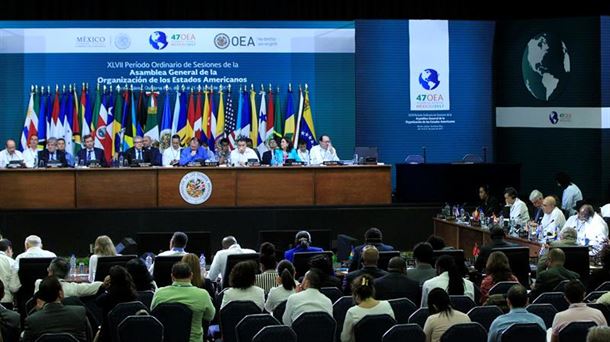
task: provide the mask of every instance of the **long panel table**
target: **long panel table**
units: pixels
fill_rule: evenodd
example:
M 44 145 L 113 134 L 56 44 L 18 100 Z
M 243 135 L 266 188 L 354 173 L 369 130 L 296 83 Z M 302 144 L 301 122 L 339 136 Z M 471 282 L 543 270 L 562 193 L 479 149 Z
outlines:
M 443 219 L 433 218 L 434 228 L 434 234 L 443 238 L 446 244 L 453 247 L 464 250 L 465 257 L 474 257 L 472 252 L 476 242 L 479 247 L 490 242 L 490 234 L 488 230 L 459 223 L 455 221 L 448 221 Z M 522 246 L 528 247 L 530 251 L 530 257 L 538 257 L 541 246 L 539 243 L 521 238 L 508 236 L 504 239 Z
M 249 207 L 347 205 L 382 205 L 391 203 L 391 165 L 369 166 L 359 165 L 355 166 L 275 167 L 232 168 L 226 167 L 165 168 L 36 169 L 0 170 L 0 210 L 31 209 L 98 209 L 145 208 Z M 189 204 L 181 196 L 179 186 L 183 177 L 192 171 L 203 172 L 212 182 L 212 191 L 208 200 L 201 204 Z

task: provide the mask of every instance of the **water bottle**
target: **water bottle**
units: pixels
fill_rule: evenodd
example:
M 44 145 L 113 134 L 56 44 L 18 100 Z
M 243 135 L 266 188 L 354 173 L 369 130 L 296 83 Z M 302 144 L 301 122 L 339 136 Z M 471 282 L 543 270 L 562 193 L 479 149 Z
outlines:
M 358 165 L 359 161 L 358 154 L 354 154 L 353 159 L 353 163 L 354 165 Z
M 121 153 L 118 158 L 118 163 L 119 167 L 124 167 L 124 157 Z
M 206 262 L 204 253 L 201 253 L 199 258 L 200 266 L 201 275 L 204 276 L 206 271 Z
M 72 254 L 70 258 L 70 272 L 73 274 L 77 273 L 76 272 L 76 258 L 74 254 Z
M 80 262 L 78 266 L 78 273 L 81 274 L 85 274 L 85 266 L 83 262 Z
M 152 262 L 152 257 L 149 255 L 148 254 L 145 260 L 145 264 L 148 270 L 152 266 L 153 260 Z

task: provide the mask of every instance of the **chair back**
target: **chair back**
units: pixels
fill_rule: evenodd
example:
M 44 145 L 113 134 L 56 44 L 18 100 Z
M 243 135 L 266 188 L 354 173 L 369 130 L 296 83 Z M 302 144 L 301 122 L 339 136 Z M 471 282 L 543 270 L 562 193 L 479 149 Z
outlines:
M 109 334 L 111 337 L 112 342 L 119 342 L 118 325 L 127 317 L 131 315 L 135 315 L 138 311 L 143 309 L 147 311 L 149 310 L 141 302 L 137 301 L 133 301 L 131 302 L 126 302 L 117 304 L 108 314 L 108 320 Z
M 530 342 L 546 342 L 546 331 L 539 326 L 538 324 L 534 323 L 518 323 L 512 325 L 501 333 L 501 342 L 521 342 L 525 341 Z
M 158 287 L 164 287 L 172 284 L 171 274 L 171 270 L 174 264 L 181 261 L 183 256 L 181 255 L 172 255 L 170 256 L 157 256 L 154 260 L 153 278 Z
M 168 333 L 164 340 L 166 342 L 188 342 L 191 334 L 191 325 L 193 313 L 189 307 L 183 304 L 177 303 L 163 303 L 156 306 L 152 311 L 152 315 L 160 321 L 164 327 L 167 327 Z
M 292 327 L 296 334 L 298 342 L 306 342 L 310 341 L 323 342 L 334 342 L 337 324 L 334 318 L 325 312 L 309 312 L 301 314 L 292 324 Z
M 480 324 L 475 322 L 470 323 L 462 323 L 453 325 L 442 334 L 440 341 L 443 342 L 459 342 L 463 341 L 476 342 L 487 342 L 487 332 L 485 328 Z
M 503 314 L 502 310 L 498 306 L 492 305 L 487 306 L 478 306 L 473 308 L 467 313 L 472 322 L 476 322 L 480 324 L 484 327 L 486 331 L 488 331 L 493 321 L 499 316 Z
M 132 315 L 127 317 L 119 324 L 118 328 L 119 342 L 164 342 L 164 326 L 159 320 L 152 316 L 148 315 Z
M 333 303 L 333 317 L 337 324 L 337 340 L 340 340 L 340 336 L 347 311 L 353 306 L 355 305 L 353 298 L 350 296 L 343 296 Z
M 220 326 L 223 342 L 237 342 L 235 331 L 235 327 L 242 319 L 248 315 L 261 313 L 261 309 L 252 301 L 231 301 L 220 310 Z
M 389 261 L 390 259 L 394 257 L 400 257 L 400 251 L 393 250 L 395 251 L 379 251 L 378 267 L 383 270 L 387 272 Z
M 32 296 L 34 292 L 34 285 L 36 280 L 45 278 L 48 274 L 47 269 L 50 263 L 55 258 L 19 258 L 19 269 L 18 274 L 21 285 L 20 289 L 18 290 L 16 298 L 18 303 L 18 308 L 23 317 L 27 314 L 26 307 L 25 308 L 26 303 Z
M 603 283 L 596 288 L 595 291 L 610 291 L 610 281 L 607 281 Z
M 298 252 L 293 254 L 293 262 L 295 269 L 297 278 L 305 275 L 305 274 L 310 268 L 310 259 L 318 255 L 324 255 L 329 259 L 327 260 L 332 260 L 333 255 L 333 251 L 322 251 L 320 252 Z
M 596 291 L 598 290 L 588 293 L 587 296 L 584 298 L 584 302 L 594 302 L 598 299 L 603 295 L 609 291 Z
M 286 299 L 276 306 L 276 307 L 273 311 L 273 315 L 278 321 L 282 322 L 283 320 L 283 315 L 285 311 L 286 305 Z
M 517 277 L 520 283 L 527 289 L 529 289 L 529 277 L 531 271 L 529 261 L 529 247 L 502 247 L 500 248 L 493 248 L 492 251 L 501 251 L 507 256 L 509 263 L 510 268 L 515 277 Z
M 390 316 L 386 314 L 382 314 L 380 315 L 368 315 L 362 318 L 354 327 L 355 342 L 360 342 L 381 341 L 383 336 L 390 328 L 396 324 L 396 321 Z
M 564 310 L 568 309 L 569 305 L 568 301 L 565 297 L 563 292 L 546 292 L 539 295 L 532 303 L 533 304 L 548 303 L 553 305 L 558 312 L 564 311 Z
M 395 318 L 398 324 L 404 324 L 408 323 L 410 316 L 417 310 L 417 306 L 410 300 L 406 298 L 398 298 L 394 299 L 388 300 L 388 302 L 391 306 L 393 310 Z
M 609 322 L 610 320 L 610 308 L 608 305 L 600 303 L 587 303 L 587 306 L 594 308 L 601 311 L 603 314 L 606 320 L 606 322 Z
M 120 256 L 102 256 L 98 257 L 96 269 L 95 281 L 104 281 L 105 277 L 110 274 L 109 273 L 111 266 L 119 265 L 125 267 L 128 261 L 138 257 L 135 255 L 122 255 Z
M 597 326 L 596 322 L 590 321 L 574 321 L 565 326 L 564 328 L 559 331 L 559 341 L 568 341 L 573 342 L 586 341 L 588 332 L 591 327 Z
M 552 327 L 552 324 L 555 316 L 558 311 L 552 304 L 548 303 L 534 303 L 536 304 L 531 304 L 526 307 L 527 311 L 540 317 L 544 322 L 547 329 Z
M 519 282 L 511 281 L 502 281 L 493 285 L 489 292 L 489 296 L 497 294 L 506 294 L 511 287 L 515 285 L 519 284 Z
M 253 314 L 245 316 L 236 326 L 235 329 L 236 340 L 239 342 L 251 342 L 254 336 L 263 328 L 267 326 L 278 325 L 281 323 L 272 316 L 266 313 L 260 314 Z
M 421 155 L 408 155 L 405 159 L 404 163 L 415 164 L 420 164 L 425 163 L 424 157 Z
M 152 299 L 154 295 L 154 292 L 152 291 L 138 291 L 137 294 L 137 300 L 143 303 L 146 307 L 150 309 L 151 303 L 152 303 Z
M 297 337 L 295 332 L 290 327 L 282 325 L 274 325 L 272 326 L 267 326 L 262 329 L 256 334 L 252 340 L 252 342 L 297 342 Z
M 226 266 L 222 276 L 222 288 L 224 289 L 230 287 L 229 280 L 230 282 L 230 274 L 234 266 L 238 263 L 243 261 L 247 261 L 251 260 L 256 262 L 258 266 L 260 257 L 259 253 L 244 253 L 240 254 L 232 254 L 227 256 Z
M 423 329 L 425 322 L 427 319 L 429 315 L 429 311 L 428 307 L 421 307 L 415 311 L 409 318 L 409 323 L 413 323 L 417 324 Z
M 36 338 L 36 342 L 80 342 L 74 336 L 68 333 L 46 333 L 41 335 L 37 340 Z
M 469 297 L 464 295 L 452 295 L 448 296 L 450 297 L 451 306 L 455 309 L 459 311 L 464 313 L 468 313 L 470 310 L 476 306 L 475 302 Z
M 321 287 L 320 292 L 330 299 L 333 304 L 337 299 L 338 299 L 343 296 L 343 295 L 342 291 L 335 287 Z
M 382 338 L 382 342 L 402 342 L 406 341 L 417 342 L 426 342 L 426 336 L 421 327 L 416 324 L 411 323 L 409 324 L 397 324 L 393 326 L 384 334 Z
M 553 292 L 564 292 L 565 290 L 565 286 L 571 281 L 569 280 L 564 280 L 559 283 L 553 288 Z

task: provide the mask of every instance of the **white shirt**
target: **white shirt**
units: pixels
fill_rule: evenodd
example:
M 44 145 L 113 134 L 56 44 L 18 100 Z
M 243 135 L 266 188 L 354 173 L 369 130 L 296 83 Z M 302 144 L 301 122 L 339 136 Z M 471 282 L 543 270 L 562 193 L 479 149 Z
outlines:
M 296 292 L 295 288 L 291 290 L 287 290 L 281 285 L 279 285 L 270 289 L 267 299 L 265 303 L 265 310 L 271 314 L 275 308 L 282 302 L 288 299 L 288 297 Z
M 287 300 L 285 311 L 282 318 L 284 325 L 290 326 L 301 314 L 309 312 L 325 312 L 332 316 L 333 312 L 332 303 L 330 299 L 323 294 L 317 289 L 311 288 L 307 289 L 289 296 Z
M 21 286 L 17 271 L 14 265 L 15 261 L 10 257 L 3 252 L 0 252 L 0 279 L 4 285 L 4 297 L 2 298 L 2 302 L 7 303 L 13 303 L 13 293 L 17 292 Z
M 339 158 L 336 153 L 336 151 L 331 145 L 327 150 L 322 149 L 320 145 L 316 145 L 311 148 L 310 153 L 310 163 L 313 165 L 321 164 L 325 161 L 339 161 Z
M 306 165 L 309 165 L 310 163 L 310 154 L 309 150 L 305 150 L 305 152 L 303 152 L 299 149 L 297 149 L 297 154 L 299 158 L 303 163 L 304 161 Z
M 21 152 L 17 150 L 15 150 L 13 154 L 9 154 L 7 150 L 5 149 L 1 151 L 0 152 L 0 168 L 4 168 L 8 165 L 10 161 L 13 161 L 24 160 L 24 158 Z
M 526 204 L 518 198 L 516 198 L 514 203 L 510 207 L 510 218 L 518 225 L 525 226 L 530 219 L 528 209 Z
M 221 305 L 221 309 L 231 301 L 252 301 L 259 307 L 261 311 L 264 309 L 265 301 L 264 289 L 256 286 L 251 286 L 247 289 L 229 288 L 224 292 L 223 299 Z
M 231 165 L 236 166 L 243 166 L 248 160 L 249 159 L 254 159 L 259 160 L 259 159 L 256 153 L 253 149 L 246 147 L 244 153 L 240 153 L 238 149 L 237 148 L 232 151 L 231 152 L 230 157 L 230 161 Z
M 214 257 L 208 273 L 207 278 L 214 281 L 220 276 L 222 277 L 225 270 L 228 255 L 236 254 L 257 253 L 253 250 L 244 248 L 243 250 L 239 244 L 233 244 L 227 249 L 222 250 L 218 251 Z
M 63 279 L 59 279 L 64 293 L 64 297 L 76 297 L 91 296 L 96 294 L 103 283 L 98 281 L 91 283 L 80 283 L 68 282 Z M 35 281 L 34 294 L 38 291 L 42 279 L 38 279 Z
M 362 319 L 366 316 L 371 315 L 379 315 L 386 314 L 395 319 L 394 313 L 390 304 L 386 301 L 382 300 L 375 306 L 371 308 L 365 308 L 358 306 L 354 306 L 349 309 L 346 314 L 341 335 L 341 342 L 351 342 L 355 341 L 354 331 L 354 326 Z
M 38 166 L 38 150 L 33 150 L 29 148 L 23 152 L 23 156 L 24 162 L 27 168 L 34 168 Z
M 569 215 L 573 215 L 577 213 L 575 208 L 576 202 L 582 200 L 583 198 L 581 191 L 575 184 L 571 183 L 563 192 L 562 199 L 562 208 L 569 211 Z
M 427 307 L 427 301 L 429 292 L 435 288 L 439 288 L 444 289 L 446 292 L 448 287 L 449 281 L 449 276 L 448 272 L 444 272 L 439 275 L 424 282 L 422 288 L 421 307 Z M 470 297 L 474 302 L 474 287 L 472 282 L 466 279 L 463 279 L 464 289 L 464 295 Z
M 566 222 L 563 212 L 558 208 L 556 206 L 550 214 L 545 213 L 541 221 L 542 235 L 539 239 L 546 241 L 547 237 L 551 237 L 551 239 L 555 239 L 558 235 L 559 232 L 563 227 Z
M 174 147 L 170 147 L 166 149 L 165 149 L 162 156 L 162 165 L 164 166 L 168 166 L 172 165 L 170 163 L 175 160 L 178 161 L 180 160 L 180 156 L 181 152 L 180 148 L 176 149 L 172 148 Z
M 606 204 L 600 208 L 601 216 L 604 217 L 610 217 L 610 204 Z
M 567 227 L 574 227 L 577 232 L 577 242 L 579 245 L 592 247 L 589 255 L 594 255 L 598 253 L 604 245 L 604 241 L 608 238 L 608 228 L 602 217 L 596 213 L 593 217 L 586 221 L 578 220 L 578 215 L 574 215 L 569 218 L 568 219 L 564 226 Z
M 19 260 L 22 258 L 39 258 L 52 257 L 52 258 L 56 257 L 56 254 L 50 251 L 44 250 L 40 247 L 30 247 L 24 252 L 18 255 L 15 259 L 15 267 L 17 271 L 19 268 Z

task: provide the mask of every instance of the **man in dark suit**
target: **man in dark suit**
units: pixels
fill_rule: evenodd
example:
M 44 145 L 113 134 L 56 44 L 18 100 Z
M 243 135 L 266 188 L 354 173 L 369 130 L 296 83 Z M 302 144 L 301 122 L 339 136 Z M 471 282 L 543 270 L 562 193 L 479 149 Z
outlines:
M 6 308 L 2 305 L 0 305 L 0 331 L 3 337 L 3 341 L 7 342 L 18 341 L 20 332 L 21 322 L 20 314 L 15 311 Z M 0 279 L 0 300 L 2 300 L 4 293 L 4 284 Z
M 144 136 L 143 139 L 143 148 L 144 150 L 150 152 L 151 164 L 155 166 L 161 166 L 162 162 L 162 156 L 159 149 L 153 146 L 153 141 L 151 137 L 149 136 Z
M 419 283 L 406 277 L 406 261 L 400 257 L 392 257 L 388 264 L 388 274 L 374 281 L 376 292 L 375 299 L 384 300 L 399 298 L 408 298 L 414 303 L 420 303 L 420 291 Z
M 77 161 L 76 165 L 82 162 L 84 165 L 88 165 L 92 161 L 98 161 L 102 167 L 106 167 L 107 163 L 105 159 L 104 152 L 102 149 L 94 147 L 94 138 L 90 135 L 85 135 L 83 138 L 85 144 L 85 148 L 79 151 L 77 155 Z
M 565 259 L 565 253 L 559 248 L 553 248 L 548 253 L 548 257 L 547 261 L 548 269 L 537 274 L 535 285 L 530 294 L 530 298 L 532 301 L 541 293 L 553 291 L 556 286 L 561 282 L 565 280 L 574 280 L 579 278 L 579 274 L 567 269 L 564 267 Z
M 491 228 L 490 232 L 491 242 L 488 244 L 481 247 L 479 254 L 476 259 L 475 264 L 476 271 L 483 272 L 486 266 L 487 260 L 489 256 L 494 248 L 513 247 L 518 245 L 511 243 L 504 240 L 505 236 L 504 229 L 498 226 L 496 226 Z
M 128 149 L 125 153 L 125 155 L 129 165 L 133 164 L 137 160 L 146 163 L 152 163 L 152 157 L 150 151 L 144 149 L 143 137 L 137 136 L 134 139 L 134 146 Z
M 343 290 L 346 295 L 351 295 L 351 287 L 352 281 L 361 275 L 367 274 L 376 279 L 387 275 L 387 272 L 381 269 L 377 266 L 379 258 L 379 252 L 377 248 L 372 245 L 367 245 L 362 251 L 363 268 L 350 272 L 344 277 Z
M 67 167 L 67 163 L 66 156 L 65 152 L 57 149 L 58 144 L 56 138 L 50 137 L 52 138 L 47 139 L 46 148 L 45 150 L 38 152 L 38 156 L 39 160 L 43 162 L 45 166 L 49 164 L 49 162 L 54 163 L 60 163 L 61 167 Z
M 276 139 L 270 139 L 268 143 L 269 150 L 264 152 L 262 156 L 261 164 L 266 165 L 271 165 L 273 160 L 275 151 L 278 147 L 278 143 Z
M 354 248 L 353 253 L 352 259 L 349 268 L 350 272 L 357 270 L 361 267 L 361 254 L 364 247 L 368 245 L 372 245 L 376 247 L 378 251 L 393 251 L 394 247 L 387 245 L 382 242 L 382 235 L 381 231 L 377 228 L 372 227 L 367 230 L 364 235 L 365 239 L 365 244 L 360 245 Z
M 55 277 L 46 277 L 41 283 L 38 291 L 35 295 L 37 302 L 37 311 L 32 314 L 25 319 L 24 327 L 23 342 L 36 341 L 42 334 L 49 333 L 69 333 L 77 339 L 83 342 L 87 341 L 87 331 L 91 329 L 86 317 L 86 309 L 82 306 L 64 306 L 61 302 L 64 296 L 60 281 Z

